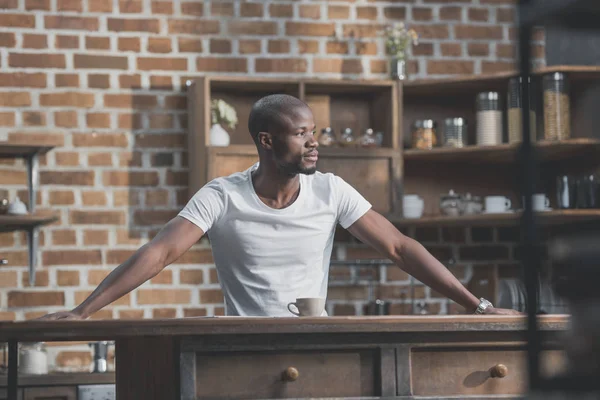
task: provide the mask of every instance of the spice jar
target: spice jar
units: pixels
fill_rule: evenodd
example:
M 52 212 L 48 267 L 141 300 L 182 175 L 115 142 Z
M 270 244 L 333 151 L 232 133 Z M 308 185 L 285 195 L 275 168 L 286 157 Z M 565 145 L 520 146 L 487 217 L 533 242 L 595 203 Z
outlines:
M 364 134 L 360 137 L 358 142 L 361 147 L 377 147 L 377 139 L 374 133 L 373 129 L 370 128 L 365 130 Z
M 514 77 L 509 80 L 508 95 L 508 135 L 509 143 L 518 143 L 522 141 L 523 135 L 522 123 L 523 109 L 522 93 L 523 89 L 523 84 L 522 77 Z M 530 98 L 530 141 L 535 141 L 537 134 L 536 112 L 531 101 L 531 95 Z M 531 80 L 529 80 L 528 85 L 531 86 Z M 530 93 L 534 92 L 531 88 Z
M 346 147 L 350 147 L 355 145 L 356 140 L 354 136 L 353 132 L 351 128 L 345 128 L 342 133 L 339 142 L 340 145 Z
M 476 107 L 477 111 L 477 145 L 497 145 L 502 143 L 502 115 L 499 92 L 482 92 L 477 95 Z
M 557 72 L 543 76 L 543 90 L 544 94 L 543 98 L 544 106 L 544 139 L 549 140 L 563 140 L 571 137 L 570 126 L 570 101 L 568 80 L 564 73 Z
M 336 141 L 335 137 L 331 128 L 327 127 L 328 128 L 323 128 L 320 135 L 319 134 L 318 141 L 319 145 L 326 147 L 330 147 L 334 145 Z
M 412 138 L 412 147 L 418 149 L 431 149 L 437 145 L 437 137 L 436 124 L 434 120 L 430 119 L 426 119 L 422 120 L 416 120 L 413 125 Z
M 450 147 L 461 148 L 467 145 L 468 142 L 467 123 L 466 119 L 462 118 L 448 118 L 444 120 L 444 147 Z

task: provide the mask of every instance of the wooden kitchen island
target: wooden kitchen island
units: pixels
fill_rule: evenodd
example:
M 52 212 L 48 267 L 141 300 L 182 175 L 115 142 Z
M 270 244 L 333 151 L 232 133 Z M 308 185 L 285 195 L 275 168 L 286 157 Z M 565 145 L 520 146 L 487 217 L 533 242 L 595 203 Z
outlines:
M 158 320 L 122 320 L 42 322 L 0 322 L 0 342 L 10 342 L 14 351 L 17 342 L 45 341 L 116 340 L 116 385 L 118 400 L 178 399 L 289 398 L 453 398 L 516 398 L 527 392 L 527 369 L 525 340 L 526 316 L 380 316 L 367 317 L 268 318 L 213 317 Z M 547 315 L 538 317 L 543 344 L 541 368 L 546 375 L 558 372 L 564 367 L 565 357 L 560 343 L 568 322 L 568 316 Z M 16 393 L 14 364 L 8 380 Z

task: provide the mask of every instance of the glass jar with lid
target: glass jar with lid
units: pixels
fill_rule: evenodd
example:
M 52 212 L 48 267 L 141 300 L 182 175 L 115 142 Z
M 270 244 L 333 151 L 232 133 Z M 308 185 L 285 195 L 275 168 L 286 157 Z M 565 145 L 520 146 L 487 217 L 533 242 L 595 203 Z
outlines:
M 502 133 L 503 129 L 502 122 L 502 111 L 499 92 L 482 92 L 477 95 L 476 103 L 477 115 L 476 113 L 477 127 L 477 144 L 486 146 L 489 145 L 497 145 L 502 143 Z
M 333 130 L 329 127 L 325 128 L 323 128 L 317 140 L 320 146 L 329 147 L 335 145 L 336 141 L 336 139 L 333 133 Z
M 342 132 L 339 142 L 340 146 L 349 147 L 353 147 L 356 143 L 356 139 L 351 128 L 345 128 Z
M 363 135 L 359 138 L 358 142 L 361 147 L 376 147 L 378 146 L 377 142 L 377 138 L 374 133 L 373 129 L 369 128 L 367 129 L 366 129 Z
M 509 143 L 518 143 L 522 141 L 523 135 L 522 123 L 523 115 L 523 103 L 522 99 L 523 95 L 523 82 L 522 77 L 514 77 L 509 80 L 507 105 L 508 113 L 508 137 Z M 535 108 L 532 101 L 532 96 L 530 95 L 529 107 L 530 121 L 530 141 L 535 141 L 537 134 L 537 125 Z M 531 83 L 531 79 L 529 79 L 528 84 L 530 87 L 530 94 L 534 91 L 533 87 Z
M 543 92 L 544 114 L 544 140 L 563 140 L 571 137 L 570 122 L 570 106 L 569 83 L 566 74 L 559 72 L 548 74 L 543 77 Z
M 421 120 L 417 120 L 413 123 L 412 136 L 412 147 L 416 149 L 429 150 L 436 146 L 438 142 L 437 133 L 437 125 L 435 121 L 431 119 L 423 119 Z
M 446 118 L 444 121 L 444 131 L 443 144 L 445 147 L 449 147 L 462 148 L 468 144 L 468 133 L 467 129 L 468 127 L 467 122 L 465 118 L 458 117 L 456 118 Z

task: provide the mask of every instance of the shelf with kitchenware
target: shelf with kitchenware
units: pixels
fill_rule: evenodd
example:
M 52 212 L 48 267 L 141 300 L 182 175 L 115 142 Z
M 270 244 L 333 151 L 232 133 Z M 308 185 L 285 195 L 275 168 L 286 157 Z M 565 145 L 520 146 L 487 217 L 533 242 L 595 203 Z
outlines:
M 39 166 L 39 156 L 44 155 L 55 147 L 51 145 L 33 145 L 21 143 L 4 142 L 0 142 L 0 158 L 22 158 L 26 161 L 27 169 L 28 205 L 29 210 L 24 203 L 17 199 L 9 204 L 2 204 L 2 213 L 0 213 L 0 231 L 5 232 L 23 230 L 27 232 L 28 238 L 29 268 L 29 282 L 32 287 L 35 283 L 35 277 L 36 257 L 38 245 L 38 229 L 42 226 L 50 224 L 59 219 L 55 216 L 36 212 L 36 207 L 37 191 L 39 180 L 38 174 Z
M 263 96 L 277 93 L 290 94 L 304 101 L 311 107 L 315 120 L 319 152 L 318 170 L 330 172 L 340 176 L 368 197 L 375 209 L 383 213 L 398 213 L 398 196 L 402 170 L 399 137 L 401 106 L 400 101 L 401 83 L 389 80 L 358 80 L 244 77 L 209 75 L 188 82 L 189 148 L 189 192 L 190 196 L 207 182 L 215 178 L 244 170 L 258 161 L 256 146 L 248 131 L 247 123 L 252 105 Z
M 522 207 L 518 186 L 521 173 L 517 157 L 521 146 L 523 109 L 522 94 L 525 86 L 516 72 L 500 73 L 424 82 L 407 82 L 403 87 L 403 194 L 417 194 L 424 200 L 423 215 L 433 216 L 436 223 L 453 223 L 454 219 L 446 219 L 440 203 L 443 197 L 452 191 L 482 197 L 507 197 L 517 208 Z M 531 138 L 540 167 L 536 172 L 535 194 L 548 196 L 552 208 L 575 208 L 574 196 L 570 195 L 571 205 L 564 206 L 559 203 L 558 194 L 565 179 L 570 181 L 564 185 L 578 186 L 577 180 L 587 179 L 591 197 L 597 195 L 593 175 L 599 164 L 600 138 L 595 136 L 594 128 L 599 118 L 593 94 L 600 89 L 600 66 L 550 66 L 534 71 L 528 84 L 531 99 L 529 113 L 533 134 Z M 476 221 L 495 220 L 493 215 L 476 216 Z M 576 217 L 580 211 L 573 214 L 561 214 L 566 220 Z

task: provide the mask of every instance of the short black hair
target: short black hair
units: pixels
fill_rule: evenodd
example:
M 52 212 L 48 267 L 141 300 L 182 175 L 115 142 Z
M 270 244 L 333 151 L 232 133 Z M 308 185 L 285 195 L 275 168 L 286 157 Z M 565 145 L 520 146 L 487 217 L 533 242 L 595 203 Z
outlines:
M 308 104 L 293 96 L 285 94 L 272 94 L 259 99 L 253 106 L 250 112 L 248 120 L 248 130 L 256 144 L 258 141 L 258 136 L 259 132 L 273 132 L 283 128 L 287 122 L 286 117 L 294 108 L 304 107 L 308 108 Z

